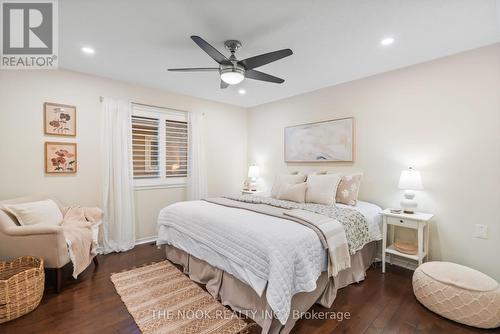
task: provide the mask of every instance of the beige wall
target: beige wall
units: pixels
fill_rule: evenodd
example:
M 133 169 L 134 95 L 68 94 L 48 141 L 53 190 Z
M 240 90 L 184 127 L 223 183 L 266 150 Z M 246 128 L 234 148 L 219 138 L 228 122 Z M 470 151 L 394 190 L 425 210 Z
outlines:
M 500 44 L 491 46 L 434 61 L 324 89 L 253 108 L 249 112 L 249 137 L 248 141 L 249 163 L 260 164 L 263 175 L 262 186 L 270 188 L 276 172 L 299 170 L 363 171 L 365 175 L 360 197 L 384 207 L 398 207 L 402 191 L 396 189 L 400 171 L 412 165 L 421 171 L 425 189 L 417 194 L 421 210 L 437 214 L 431 228 L 431 258 L 454 261 L 474 267 L 500 280 Z M 354 116 L 356 123 L 356 161 L 352 164 L 331 163 L 285 164 L 283 157 L 283 127 L 291 125 L 345 117 Z M 488 224 L 489 238 L 485 240 L 473 238 L 474 223 Z
M 0 72 L 0 199 L 8 198 L 36 193 L 46 193 L 55 195 L 67 203 L 76 203 L 84 205 L 100 205 L 101 198 L 100 177 L 100 108 L 99 95 L 129 100 L 134 102 L 186 110 L 200 110 L 205 112 L 207 162 L 209 179 L 208 190 L 210 196 L 237 193 L 245 177 L 247 162 L 246 128 L 247 122 L 246 109 L 186 96 L 140 87 L 98 77 L 63 70 L 51 71 L 4 71 Z M 49 137 L 43 135 L 43 103 L 47 101 L 77 106 L 78 173 L 74 175 L 56 176 L 44 175 L 44 141 L 75 141 L 74 139 L 61 137 Z M 185 199 L 185 188 L 145 190 L 136 190 L 137 239 L 156 235 L 156 220 L 159 209 L 171 203 Z

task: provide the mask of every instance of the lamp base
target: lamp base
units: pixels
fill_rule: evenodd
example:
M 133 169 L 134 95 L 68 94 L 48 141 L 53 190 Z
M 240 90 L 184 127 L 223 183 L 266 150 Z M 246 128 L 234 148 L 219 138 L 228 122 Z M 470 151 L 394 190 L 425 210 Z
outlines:
M 404 193 L 404 198 L 401 200 L 400 205 L 404 213 L 410 214 L 414 214 L 418 205 L 417 201 L 413 198 L 415 198 L 415 194 L 414 192 L 410 190 L 406 190 Z
M 257 180 L 254 178 L 250 178 L 248 185 L 248 190 L 252 191 L 256 191 L 257 189 Z

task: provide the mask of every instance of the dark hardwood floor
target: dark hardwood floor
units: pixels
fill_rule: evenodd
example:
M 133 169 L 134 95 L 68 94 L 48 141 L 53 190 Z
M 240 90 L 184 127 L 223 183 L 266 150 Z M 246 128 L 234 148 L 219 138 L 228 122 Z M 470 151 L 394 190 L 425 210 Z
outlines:
M 0 334 L 45 333 L 140 333 L 138 329 L 115 290 L 109 278 L 111 273 L 164 259 L 164 253 L 153 245 L 142 245 L 129 252 L 99 256 L 99 267 L 92 265 L 76 280 L 71 278 L 71 266 L 66 267 L 64 271 L 64 285 L 60 294 L 56 294 L 52 284 L 52 277 L 47 277 L 48 282 L 43 299 L 38 308 L 29 314 L 0 326 Z M 314 305 L 313 310 L 320 311 L 349 312 L 351 318 L 340 321 L 311 319 L 298 321 L 293 333 L 315 334 L 340 333 L 500 333 L 500 329 L 492 330 L 481 330 L 457 324 L 432 313 L 418 303 L 413 295 L 411 285 L 411 272 L 397 267 L 390 267 L 385 275 L 381 274 L 380 267 L 369 268 L 367 279 L 363 282 L 340 290 L 332 308 L 327 309 Z M 253 332 L 260 333 L 260 328 L 256 327 Z

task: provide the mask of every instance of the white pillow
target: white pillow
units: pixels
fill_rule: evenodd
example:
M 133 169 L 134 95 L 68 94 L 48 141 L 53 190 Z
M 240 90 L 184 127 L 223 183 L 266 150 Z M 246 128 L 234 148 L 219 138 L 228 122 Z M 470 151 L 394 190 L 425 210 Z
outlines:
M 14 204 L 4 204 L 2 208 L 15 216 L 21 225 L 28 225 L 41 224 L 58 225 L 62 222 L 63 218 L 61 211 L 57 205 L 53 200 L 48 199 L 42 201 Z
M 294 201 L 292 202 L 304 203 L 306 193 L 307 185 L 304 181 L 303 183 L 293 184 L 285 184 L 280 188 L 280 192 L 277 197 L 277 199 L 283 200 Z
M 303 183 L 305 180 L 306 176 L 304 175 L 279 174 L 276 178 L 272 188 L 271 191 L 271 197 L 276 198 L 277 198 L 280 193 L 281 187 L 285 185 L 290 185 L 299 183 Z
M 329 205 L 333 205 L 335 202 L 336 191 L 341 179 L 341 175 L 337 174 L 325 174 L 323 175 L 308 175 L 307 181 L 306 202 L 311 203 L 315 203 Z

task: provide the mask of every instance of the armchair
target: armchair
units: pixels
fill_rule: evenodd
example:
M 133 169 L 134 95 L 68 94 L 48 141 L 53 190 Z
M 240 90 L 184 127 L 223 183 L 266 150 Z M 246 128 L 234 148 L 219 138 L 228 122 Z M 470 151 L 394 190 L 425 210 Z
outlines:
M 61 226 L 37 224 L 37 225 L 22 226 L 17 223 L 17 219 L 13 216 L 5 211 L 0 209 L 0 256 L 0 260 L 8 261 L 18 257 L 28 255 L 43 258 L 46 269 L 50 269 L 55 271 L 56 281 L 56 291 L 60 292 L 62 285 L 62 268 L 70 262 L 67 244 Z M 32 202 L 47 199 L 47 196 L 29 196 L 0 202 L 0 207 L 4 204 L 10 204 Z M 93 258 L 94 265 L 98 266 L 97 257 Z M 60 209 L 62 208 L 60 204 L 57 200 L 53 199 L 58 205 Z

